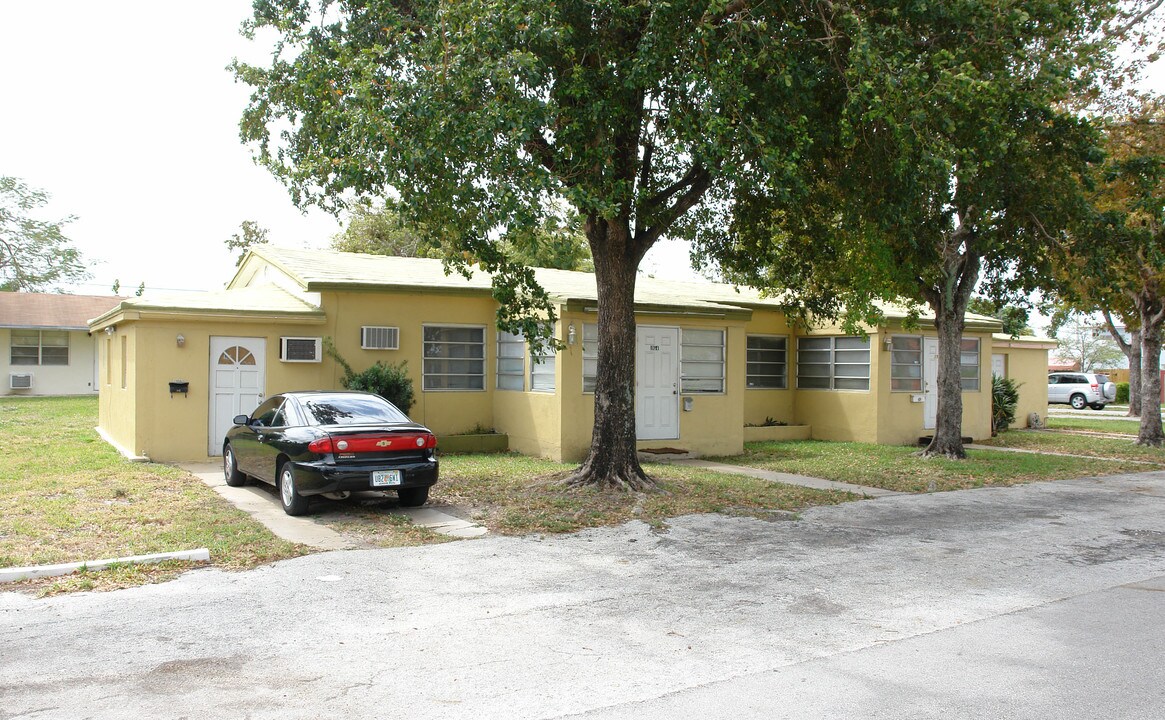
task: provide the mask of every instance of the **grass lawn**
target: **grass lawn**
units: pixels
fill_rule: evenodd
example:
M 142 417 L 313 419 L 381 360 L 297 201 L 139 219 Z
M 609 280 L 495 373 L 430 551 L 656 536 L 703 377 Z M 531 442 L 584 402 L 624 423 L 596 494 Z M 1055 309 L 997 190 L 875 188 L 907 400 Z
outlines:
M 1004 486 L 1033 481 L 1143 471 L 1147 468 L 1140 464 L 990 451 L 969 451 L 967 461 L 955 461 L 938 458 L 925 459 L 915 456 L 918 448 L 869 444 L 814 441 L 746 443 L 745 454 L 735 457 L 716 459 L 720 462 L 804 475 L 903 492 L 943 491 L 986 486 Z
M 1074 417 L 1050 416 L 1047 420 L 1047 429 L 1052 430 L 1073 430 L 1136 436 L 1138 432 L 1139 418 L 1098 418 L 1094 419 Z
M 1135 429 L 1128 439 L 1102 437 L 1073 433 L 1057 432 L 1050 430 L 1010 430 L 980 444 L 1073 454 L 1102 458 L 1117 458 L 1125 460 L 1137 460 L 1165 464 L 1165 448 L 1153 448 L 1136 445 L 1133 441 L 1136 433 Z M 1140 472 L 1153 469 L 1142 465 Z
M 227 568 L 245 568 L 306 553 L 310 549 L 278 539 L 244 513 L 233 508 L 208 487 L 183 471 L 163 465 L 130 463 L 95 435 L 97 398 L 0 398 L 0 443 L 6 451 L 0 456 L 0 567 L 63 563 L 207 547 L 214 565 Z M 103 589 L 167 579 L 191 567 L 187 562 L 150 566 L 130 566 L 26 583 L 45 593 L 67 590 Z
M 0 398 L 0 442 L 6 450 L 0 461 L 0 567 L 72 562 L 207 547 L 214 566 L 235 570 L 311 552 L 310 548 L 282 541 L 194 477 L 169 465 L 130 463 L 95 435 L 97 398 Z M 856 499 L 855 495 L 773 484 L 745 477 L 667 465 L 649 465 L 647 471 L 660 479 L 664 493 L 643 495 L 564 489 L 554 481 L 574 466 L 514 455 L 443 455 L 441 480 L 431 492 L 430 505 L 469 514 L 473 520 L 500 534 L 559 533 L 639 519 L 660 528 L 668 518 L 688 513 L 715 512 L 760 516 Z M 417 526 L 395 511 L 395 499 L 363 501 L 321 501 L 313 504 L 311 517 L 369 548 L 447 542 L 448 538 Z M 167 580 L 193 566 L 186 562 L 131 566 L 0 586 L 0 590 L 33 591 L 43 595 L 80 590 L 102 590 Z

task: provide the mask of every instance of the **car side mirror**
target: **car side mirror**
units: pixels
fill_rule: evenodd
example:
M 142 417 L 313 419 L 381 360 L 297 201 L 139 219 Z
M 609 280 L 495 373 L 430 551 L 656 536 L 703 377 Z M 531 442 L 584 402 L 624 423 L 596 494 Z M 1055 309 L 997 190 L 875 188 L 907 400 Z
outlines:
M 247 425 L 249 421 L 249 415 L 242 414 L 234 417 L 232 421 L 234 425 Z

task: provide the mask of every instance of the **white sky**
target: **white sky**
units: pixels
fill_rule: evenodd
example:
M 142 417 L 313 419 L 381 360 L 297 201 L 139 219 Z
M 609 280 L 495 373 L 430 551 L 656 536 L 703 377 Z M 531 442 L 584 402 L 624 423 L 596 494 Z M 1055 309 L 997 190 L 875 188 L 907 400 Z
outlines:
M 104 295 L 119 278 L 123 293 L 131 293 L 143 280 L 149 289 L 219 289 L 233 275 L 234 263 L 223 242 L 248 218 L 271 230 L 271 243 L 297 247 L 324 247 L 340 226 L 331 216 L 315 210 L 303 215 L 294 207 L 281 183 L 252 162 L 250 152 L 238 139 L 237 122 L 249 94 L 225 68 L 234 56 L 261 63 L 261 53 L 237 33 L 240 22 L 250 14 L 251 0 L 205 0 L 199 4 L 135 0 L 0 0 L 0 68 L 4 68 L 3 104 L 0 108 L 0 175 L 14 176 L 53 195 L 44 217 L 78 216 L 65 231 L 92 264 L 92 280 L 69 291 Z M 692 279 L 686 244 L 664 241 L 651 251 L 641 267 L 661 278 Z M 1165 86 L 1159 66 L 1156 87 Z

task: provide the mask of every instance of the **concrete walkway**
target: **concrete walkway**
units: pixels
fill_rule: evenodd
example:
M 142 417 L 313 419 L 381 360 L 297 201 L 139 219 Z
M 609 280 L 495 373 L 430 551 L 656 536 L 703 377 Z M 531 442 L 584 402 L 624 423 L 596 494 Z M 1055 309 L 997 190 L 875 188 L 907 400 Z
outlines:
M 807 487 L 822 490 L 835 490 L 848 492 L 872 498 L 900 495 L 901 493 L 880 488 L 870 487 L 794 474 L 720 463 L 696 459 L 677 459 L 668 462 L 694 467 L 698 467 L 724 473 L 744 475 L 764 480 Z
M 355 549 L 358 544 L 309 517 L 293 517 L 286 514 L 277 500 L 268 491 L 256 486 L 233 487 L 226 485 L 221 467 L 215 464 L 201 463 L 197 464 L 180 464 L 179 467 L 197 477 L 236 507 L 246 512 L 280 538 L 323 550 Z M 432 508 L 402 508 L 392 511 L 408 516 L 416 524 L 442 534 L 463 538 L 482 536 L 488 532 L 485 528 Z

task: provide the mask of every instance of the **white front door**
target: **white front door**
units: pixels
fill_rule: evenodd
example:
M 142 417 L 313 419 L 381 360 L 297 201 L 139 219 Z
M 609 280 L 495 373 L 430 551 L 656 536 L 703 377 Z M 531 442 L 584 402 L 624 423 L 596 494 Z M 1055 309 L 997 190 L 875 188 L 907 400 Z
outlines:
M 679 328 L 637 327 L 636 379 L 636 438 L 644 440 L 679 438 L 679 397 L 678 393 L 679 373 Z
M 265 354 L 266 342 L 264 338 L 210 337 L 210 418 L 208 455 L 213 456 L 221 455 L 224 437 L 233 424 L 232 420 L 237 415 L 251 413 L 260 403 L 264 397 L 265 375 Z
M 923 370 L 923 383 L 924 401 L 923 405 L 924 419 L 924 429 L 935 429 L 937 420 L 937 402 L 938 398 L 937 387 L 938 343 L 937 337 L 924 337 Z
M 1002 354 L 992 354 L 992 372 L 993 376 L 997 376 L 1003 378 L 1007 378 L 1006 369 L 1006 355 Z

